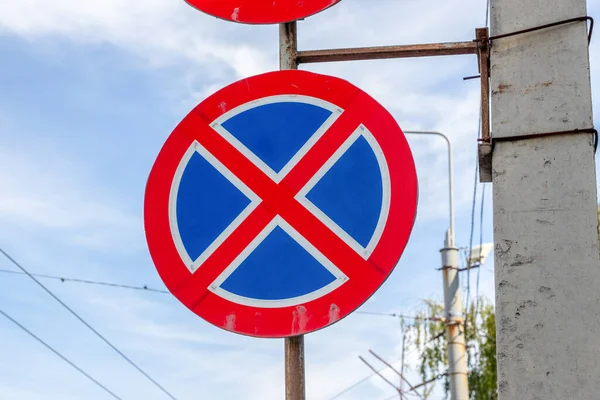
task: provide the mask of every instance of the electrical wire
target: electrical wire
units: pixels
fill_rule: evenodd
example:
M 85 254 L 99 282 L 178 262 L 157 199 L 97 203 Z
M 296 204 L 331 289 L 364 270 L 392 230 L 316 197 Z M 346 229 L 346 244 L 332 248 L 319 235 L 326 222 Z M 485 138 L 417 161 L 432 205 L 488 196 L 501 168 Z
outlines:
M 479 169 L 478 156 L 477 154 L 475 161 L 475 172 L 473 190 L 470 230 L 469 249 L 467 260 L 471 258 L 473 247 L 473 243 L 475 223 L 475 214 L 479 182 L 478 175 Z M 470 263 L 468 260 L 467 265 L 467 282 L 465 306 L 466 313 L 464 325 L 464 335 L 467 336 L 470 297 Z M 479 115 L 478 134 L 478 138 L 481 138 L 482 112 L 480 111 Z
M 485 199 L 486 185 L 482 185 L 479 234 L 480 234 L 479 243 L 480 255 L 479 259 L 481 259 L 483 240 L 483 224 L 485 204 Z M 470 242 L 470 252 L 472 251 L 473 243 L 474 222 L 475 214 L 475 204 L 477 192 L 477 178 L 478 162 L 476 162 L 476 177 L 473 201 Z M 476 323 L 479 306 L 479 294 L 481 267 L 477 269 L 476 287 L 474 319 Z M 486 2 L 485 25 L 488 29 L 490 25 L 490 16 L 491 0 L 487 0 Z M 480 112 L 480 118 L 478 138 L 481 136 L 481 124 L 482 116 Z M 470 288 L 470 284 L 467 290 L 467 305 L 469 304 Z M 470 270 L 468 270 L 468 279 L 470 282 Z M 465 337 L 466 335 L 467 324 L 465 321 Z M 468 316 L 469 310 L 467 306 L 466 311 Z M 470 268 L 470 265 L 466 266 Z M 464 319 L 467 321 L 468 318 Z
M 4 311 L 0 309 L 0 313 L 10 321 L 17 326 L 52 352 L 91 381 L 113 397 L 118 400 L 123 400 L 113 392 L 90 375 L 51 346 L 24 326 L 9 315 Z
M 397 399 L 398 397 L 398 393 L 395 393 L 395 394 L 391 396 L 384 399 L 385 400 L 390 400 Z
M 479 257 L 480 261 L 483 250 L 483 223 L 484 217 L 485 203 L 486 185 L 482 185 L 481 207 L 480 212 L 480 224 L 479 228 L 480 232 L 479 242 L 479 246 L 480 252 Z M 479 294 L 480 284 L 481 266 L 477 271 L 476 285 L 475 308 L 475 314 L 474 319 L 476 324 L 479 308 Z
M 107 339 L 94 328 L 77 313 L 57 296 L 26 269 L 5 251 L 4 249 L 0 248 L 0 253 L 4 255 L 8 260 L 16 266 L 30 278 L 47 293 L 67 310 L 76 318 L 117 353 L 119 355 L 152 383 L 172 400 L 177 400 L 173 395 L 162 386 L 147 373 L 129 358 Z
M 374 372 L 356 382 L 329 399 L 330 400 L 334 400 L 339 398 L 345 394 L 371 379 L 373 377 L 378 375 Z M 390 367 L 385 366 L 387 367 L 382 367 L 381 369 L 377 370 L 378 374 L 384 371 Z M 393 365 L 399 362 L 401 362 L 401 359 L 398 359 L 389 364 Z M 414 350 L 405 355 L 405 358 L 406 357 L 414 351 Z
M 425 386 L 432 383 L 448 375 L 447 373 L 442 373 L 444 374 L 439 374 L 431 379 L 418 385 L 412 388 L 414 389 L 412 390 L 404 392 L 403 391 L 403 395 L 407 395 L 416 396 L 422 398 L 422 397 L 415 389 L 419 387 Z M 398 396 L 398 392 L 396 394 L 392 396 L 385 399 L 383 400 L 390 400 L 394 399 Z
M 119 284 L 115 283 L 75 278 L 69 278 L 52 275 L 40 274 L 28 274 L 24 272 L 5 269 L 0 269 L 0 273 L 5 273 L 21 275 L 30 275 L 36 277 L 47 279 L 59 280 L 62 282 L 71 282 L 75 283 L 97 285 L 113 287 L 124 289 L 143 291 L 148 291 L 163 294 L 168 294 L 169 292 L 165 290 L 150 288 L 146 286 L 138 286 Z M 379 316 L 417 320 L 438 320 L 438 318 L 429 318 L 403 315 L 394 313 L 390 313 L 363 311 L 356 311 L 356 314 Z M 331 400 L 339 398 L 339 397 L 375 376 L 376 374 L 373 373 L 352 385 L 336 395 Z M 406 357 L 414 352 L 414 350 L 405 354 Z M 392 364 L 403 361 L 400 359 L 393 362 Z M 384 371 L 387 367 L 385 367 L 378 371 L 380 372 Z
M 163 294 L 169 294 L 169 291 L 161 289 L 152 288 L 145 285 L 141 286 L 129 285 L 102 281 L 83 279 L 79 278 L 65 277 L 54 275 L 31 273 L 29 275 L 39 278 L 55 280 L 58 280 L 62 282 L 69 282 L 82 284 L 106 286 L 123 289 L 152 292 Z M 411 316 L 393 313 L 374 312 L 366 311 L 357 311 L 354 313 L 358 314 L 380 316 L 418 320 L 430 319 L 434 320 L 437 318 L 430 318 Z M 0 273 L 12 274 L 17 275 L 27 276 L 27 273 L 20 271 L 0 268 Z
M 384 399 L 382 400 L 393 400 L 398 398 L 398 393 L 395 393 L 395 394 L 391 396 Z M 414 393 L 410 392 L 403 392 L 403 395 L 406 396 L 413 396 L 418 397 L 418 395 Z
M 169 292 L 165 290 L 150 288 L 146 286 L 141 286 L 127 285 L 115 283 L 75 278 L 67 278 L 54 275 L 38 274 L 33 274 L 28 272 L 5 269 L 0 269 L 0 273 L 4 273 L 29 276 L 46 279 L 60 280 L 62 282 L 70 282 L 82 284 L 98 285 L 138 291 L 146 291 L 164 294 L 168 294 Z M 439 320 L 439 318 L 430 317 L 430 318 L 411 316 L 393 313 L 374 312 L 366 311 L 357 311 L 356 314 L 379 316 L 417 320 Z M 336 395 L 331 400 L 336 399 L 351 390 L 372 378 L 375 374 L 374 373 L 357 382 Z M 14 260 L 1 249 L 0 250 L 13 264 L 17 265 Z M 404 354 L 406 358 L 415 351 L 415 349 Z M 387 367 L 385 367 L 378 371 L 380 372 L 384 371 Z M 392 364 L 402 361 L 400 359 L 393 362 Z
M 374 372 L 366 376 L 353 384 L 349 386 L 328 400 L 334 400 L 339 398 L 357 387 L 370 380 L 373 377 L 378 375 Z M 405 353 L 404 357 L 407 358 L 418 350 L 417 348 L 413 348 L 413 349 Z M 391 362 L 390 365 L 394 365 L 398 363 L 402 362 L 402 357 Z M 390 367 L 385 366 L 378 370 L 377 369 L 377 373 L 381 373 Z
M 31 273 L 32 276 L 46 279 L 59 280 L 64 283 L 65 282 L 70 282 L 94 285 L 106 286 L 134 290 L 154 292 L 164 294 L 168 294 L 170 293 L 166 290 L 151 288 L 145 285 L 143 286 L 136 286 L 120 284 L 115 283 L 92 280 L 88 280 L 76 278 L 71 278 L 52 275 L 40 274 Z M 7 269 L 0 269 L 0 273 L 3 273 L 19 275 L 28 275 L 22 271 L 18 271 Z
M 82 284 L 96 285 L 112 287 L 131 290 L 153 292 L 163 294 L 169 294 L 170 292 L 166 290 L 151 288 L 145 285 L 143 286 L 128 285 L 110 282 L 83 279 L 79 278 L 70 278 L 53 275 L 31 273 L 32 276 L 45 279 L 59 280 L 62 282 L 70 282 Z M 439 318 L 432 317 L 430 318 L 402 315 L 403 314 L 363 311 L 357 311 L 354 313 L 358 314 L 389 317 L 416 320 L 438 320 Z M 0 273 L 4 273 L 27 276 L 27 273 L 13 270 L 0 268 Z
M 407 316 L 399 314 L 391 313 L 374 312 L 366 311 L 356 311 L 355 314 L 371 315 L 376 316 L 381 316 L 398 318 L 416 320 L 426 320 L 437 321 L 441 319 L 442 318 L 432 317 Z

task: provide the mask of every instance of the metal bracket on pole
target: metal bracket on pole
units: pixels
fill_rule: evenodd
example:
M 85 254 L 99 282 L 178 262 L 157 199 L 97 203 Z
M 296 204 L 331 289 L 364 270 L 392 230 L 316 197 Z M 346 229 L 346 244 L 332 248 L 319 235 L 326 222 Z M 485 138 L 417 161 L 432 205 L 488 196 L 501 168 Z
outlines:
M 477 29 L 476 34 L 476 40 L 479 44 L 478 49 L 479 64 L 481 80 L 481 118 L 481 137 L 479 140 L 478 151 L 480 182 L 492 182 L 492 158 L 494 142 L 501 140 L 514 140 L 527 139 L 536 137 L 582 133 L 590 133 L 594 134 L 595 142 L 595 149 L 597 149 L 598 143 L 598 132 L 595 128 L 579 129 L 567 131 L 539 133 L 533 133 L 529 135 L 525 135 L 495 138 L 491 135 L 490 126 L 489 100 L 490 90 L 490 48 L 495 40 L 516 36 L 573 23 L 578 22 L 589 21 L 588 42 L 591 42 L 594 26 L 594 21 L 592 17 L 588 16 L 584 16 L 563 20 L 548 24 L 494 36 L 489 36 L 489 30 L 486 28 Z
M 352 48 L 330 49 L 322 50 L 298 51 L 297 60 L 299 64 L 308 63 L 334 62 L 385 59 L 411 58 L 437 56 L 462 55 L 477 54 L 478 45 L 473 41 L 466 42 L 454 42 L 404 45 L 372 47 Z
M 481 83 L 481 141 L 478 146 L 479 172 L 481 182 L 492 182 L 492 147 L 490 131 L 489 94 L 490 96 L 490 61 L 489 32 L 488 28 L 481 28 L 476 30 L 476 37 L 479 44 L 478 49 L 479 68 Z
M 481 136 L 479 140 L 478 151 L 480 178 L 480 182 L 492 182 L 492 166 L 493 140 L 490 127 L 490 48 L 494 40 L 528 33 L 576 22 L 590 21 L 588 40 L 591 41 L 595 21 L 590 16 L 584 16 L 561 21 L 496 36 L 490 36 L 488 27 L 476 29 L 476 39 L 468 42 L 452 42 L 355 48 L 346 48 L 298 51 L 296 37 L 296 24 L 281 24 L 280 28 L 282 69 L 288 69 L 297 68 L 299 64 L 315 63 L 408 58 L 476 54 L 478 58 L 480 76 L 464 78 L 469 79 L 480 77 L 481 81 Z M 592 128 L 564 132 L 555 132 L 543 134 L 533 134 L 529 136 L 539 136 L 572 133 L 595 133 L 597 147 L 597 132 Z M 285 29 L 294 29 L 287 33 Z

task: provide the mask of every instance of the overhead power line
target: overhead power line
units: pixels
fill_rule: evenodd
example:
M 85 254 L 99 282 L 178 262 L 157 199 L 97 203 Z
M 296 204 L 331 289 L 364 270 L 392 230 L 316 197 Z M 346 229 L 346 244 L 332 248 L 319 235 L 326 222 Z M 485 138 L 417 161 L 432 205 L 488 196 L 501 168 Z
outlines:
M 87 322 L 76 312 L 65 303 L 26 269 L 5 251 L 4 249 L 0 248 L 0 253 L 4 255 L 7 259 L 17 267 L 67 310 L 98 337 L 103 341 L 125 360 L 172 400 L 177 400 L 173 395 L 162 386 L 147 373 L 121 351 Z
M 439 317 L 430 317 L 412 316 L 408 316 L 400 314 L 392 313 L 373 312 L 367 311 L 357 311 L 354 313 L 358 314 L 378 316 L 392 317 L 397 318 L 416 320 L 437 321 L 442 321 L 446 319 Z
M 79 372 L 114 398 L 118 400 L 123 400 L 113 392 L 90 375 L 81 368 L 67 358 L 43 340 L 13 318 L 4 311 L 0 309 L 0 313 L 10 321 L 36 340 Z
M 75 283 L 105 286 L 131 290 L 155 292 L 161 294 L 167 294 L 170 293 L 166 290 L 151 288 L 145 285 L 143 286 L 128 285 L 110 282 L 64 277 L 54 275 L 40 274 L 32 274 L 25 272 L 6 269 L 0 269 L 0 273 L 4 273 L 20 275 L 25 275 L 45 279 L 59 280 L 62 282 L 71 282 Z M 394 313 L 375 312 L 367 311 L 356 311 L 356 314 L 379 316 L 417 320 L 427 320 L 436 321 L 443 320 L 443 318 L 435 317 L 428 317 L 410 316 Z M 332 398 L 332 400 L 338 398 L 349 391 L 372 378 L 375 374 L 371 374 L 352 385 Z M 414 353 L 414 348 L 413 351 L 408 352 L 407 355 Z M 394 363 L 402 361 L 397 359 Z M 387 368 L 382 368 L 381 371 L 385 370 Z
M 433 383 L 438 380 L 448 375 L 449 374 L 445 373 L 443 374 L 439 374 L 436 376 L 427 381 L 423 382 L 420 384 L 415 386 L 414 389 Z M 417 396 L 418 394 L 419 393 L 410 392 L 409 392 L 402 393 L 406 396 L 407 395 Z M 397 398 L 398 394 L 396 394 L 392 396 L 385 399 L 383 400 L 391 400 Z
M 364 383 L 368 381 L 373 377 L 377 375 L 377 374 L 378 373 L 374 372 L 356 382 L 329 399 L 330 400 L 334 400 L 339 398 L 345 394 L 359 386 Z M 387 367 L 383 367 L 376 371 L 380 373 L 389 368 Z M 391 363 L 394 364 L 402 360 L 397 360 Z
M 54 275 L 40 274 L 31 273 L 31 275 L 37 278 L 50 279 L 55 280 L 59 280 L 62 282 L 69 282 L 85 284 L 105 286 L 126 289 L 143 291 L 154 292 L 164 294 L 170 293 L 167 290 L 152 288 L 145 285 L 141 286 L 137 286 L 114 283 L 76 278 L 63 277 Z M 3 273 L 19 275 L 29 275 L 26 273 L 21 271 L 17 271 L 8 269 L 0 269 L 0 273 Z
M 148 287 L 147 285 L 140 286 L 101 281 L 59 276 L 54 275 L 30 273 L 30 275 L 37 278 L 57 280 L 64 282 L 69 282 L 83 284 L 105 286 L 138 291 L 145 291 L 163 294 L 169 294 L 170 292 L 166 290 Z M 375 312 L 367 311 L 356 311 L 356 314 L 370 315 L 417 320 L 430 320 L 435 321 L 444 319 L 437 317 L 430 317 L 410 316 L 394 313 Z M 28 274 L 24 272 L 0 268 L 0 273 L 5 273 L 10 274 L 27 276 Z
M 481 258 L 481 253 L 483 246 L 483 225 L 485 206 L 485 201 L 486 187 L 487 186 L 483 185 L 482 190 L 481 202 L 480 217 L 480 224 L 479 228 L 480 232 L 479 245 L 480 253 L 479 257 Z M 481 268 L 478 268 L 477 272 L 476 283 L 475 309 L 474 321 L 477 323 L 477 318 L 479 306 L 479 300 L 480 280 Z
M 477 197 L 479 182 L 479 172 L 478 149 L 476 149 L 475 164 L 472 204 L 470 226 L 469 247 L 467 259 L 467 282 L 465 306 L 465 318 L 463 326 L 464 328 L 464 336 L 467 337 L 467 331 L 469 328 L 468 324 L 469 320 L 469 311 L 471 295 L 470 278 L 471 266 L 468 261 L 471 256 L 473 248 L 473 243 L 475 223 L 475 217 Z M 480 108 L 478 123 L 478 132 L 477 137 L 481 139 L 482 132 L 483 114 Z
M 142 286 L 128 285 L 111 282 L 84 279 L 44 274 L 36 274 L 22 271 L 18 271 L 0 268 L 0 273 L 4 273 L 27 276 L 46 279 L 58 280 L 62 282 L 71 282 L 81 284 L 96 285 L 112 287 L 123 289 L 141 291 L 145 291 L 163 294 L 170 294 L 167 290 L 152 288 L 145 285 Z M 354 313 L 358 314 L 378 316 L 418 320 L 441 321 L 445 319 L 438 317 L 432 317 L 410 316 L 394 313 L 390 313 L 366 311 L 357 311 Z M 331 400 L 339 398 L 339 397 L 372 378 L 376 374 L 372 374 L 357 382 L 331 398 Z M 11 262 L 15 263 L 13 259 L 0 249 L 0 250 Z M 414 349 L 405 355 L 411 354 L 416 350 Z M 402 360 L 396 360 L 394 363 L 400 362 Z M 380 371 L 387 369 L 383 368 Z
M 388 365 L 377 370 L 377 373 L 374 372 L 357 381 L 351 385 L 347 387 L 329 399 L 330 400 L 335 400 L 341 397 L 347 393 L 368 381 L 379 373 L 381 373 L 389 368 Z M 404 354 L 404 358 L 408 357 L 418 350 L 416 347 Z M 393 366 L 398 363 L 402 362 L 402 357 L 396 360 L 389 363 Z M 398 396 L 398 394 L 395 395 Z
M 169 294 L 170 292 L 166 290 L 148 287 L 147 285 L 140 286 L 101 281 L 59 276 L 54 275 L 30 273 L 31 276 L 38 278 L 58 280 L 62 282 L 70 282 L 84 284 L 105 286 L 132 290 L 153 292 L 163 294 Z M 431 317 L 410 316 L 394 313 L 374 312 L 368 311 L 356 311 L 357 314 L 380 316 L 417 320 L 439 320 L 443 318 Z M 4 273 L 27 276 L 28 274 L 24 272 L 0 268 L 0 273 Z

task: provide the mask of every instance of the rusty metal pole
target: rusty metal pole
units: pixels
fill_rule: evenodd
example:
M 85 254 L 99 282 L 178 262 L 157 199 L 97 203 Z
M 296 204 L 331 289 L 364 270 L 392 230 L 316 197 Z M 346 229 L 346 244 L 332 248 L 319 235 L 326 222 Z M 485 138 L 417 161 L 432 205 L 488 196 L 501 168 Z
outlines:
M 286 400 L 305 400 L 305 369 L 304 346 L 304 336 L 298 336 L 285 339 L 285 376 Z
M 392 59 L 407 58 L 477 54 L 478 50 L 478 43 L 474 41 L 465 42 L 431 43 L 425 44 L 384 46 L 374 47 L 350 48 L 315 50 L 298 51 L 297 59 L 299 63 L 313 63 L 336 62 L 367 60 Z
M 285 378 L 286 400 L 305 400 L 305 368 L 304 345 L 304 336 L 298 336 L 285 339 Z M 297 69 L 298 65 L 297 60 L 297 26 L 296 22 L 280 24 L 280 70 Z
M 297 30 L 297 22 L 291 22 L 289 23 L 284 23 L 279 25 L 279 34 L 280 56 L 280 70 L 298 69 Z

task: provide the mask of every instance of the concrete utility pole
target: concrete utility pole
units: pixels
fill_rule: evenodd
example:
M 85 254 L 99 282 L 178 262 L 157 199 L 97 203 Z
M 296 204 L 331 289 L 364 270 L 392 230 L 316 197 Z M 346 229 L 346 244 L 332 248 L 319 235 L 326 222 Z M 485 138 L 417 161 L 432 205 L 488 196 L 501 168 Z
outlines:
M 539 31 L 495 40 L 491 49 L 491 90 L 492 136 L 495 142 L 493 158 L 494 211 L 499 400 L 598 399 L 600 391 L 600 266 L 596 225 L 597 200 L 593 134 L 572 131 L 593 128 L 587 29 L 585 22 L 575 22 Z M 491 32 L 493 36 L 586 15 L 586 0 L 491 0 Z
M 454 242 L 453 232 L 448 231 L 444 247 L 441 251 L 442 257 L 445 313 L 446 323 L 447 349 L 451 400 L 469 400 L 468 379 L 468 373 L 466 359 L 466 349 L 464 331 L 464 323 L 462 302 L 460 290 L 459 251 Z
M 435 135 L 443 138 L 447 145 L 448 153 L 449 215 L 449 225 L 444 244 L 441 250 L 444 294 L 444 300 L 447 336 L 447 347 L 451 400 L 469 400 L 468 377 L 466 358 L 466 347 L 465 343 L 463 310 L 460 287 L 459 256 L 459 251 L 455 244 L 454 215 L 454 174 L 453 169 L 452 146 L 449 137 L 442 133 L 433 131 L 405 131 L 404 134 L 429 135 Z

